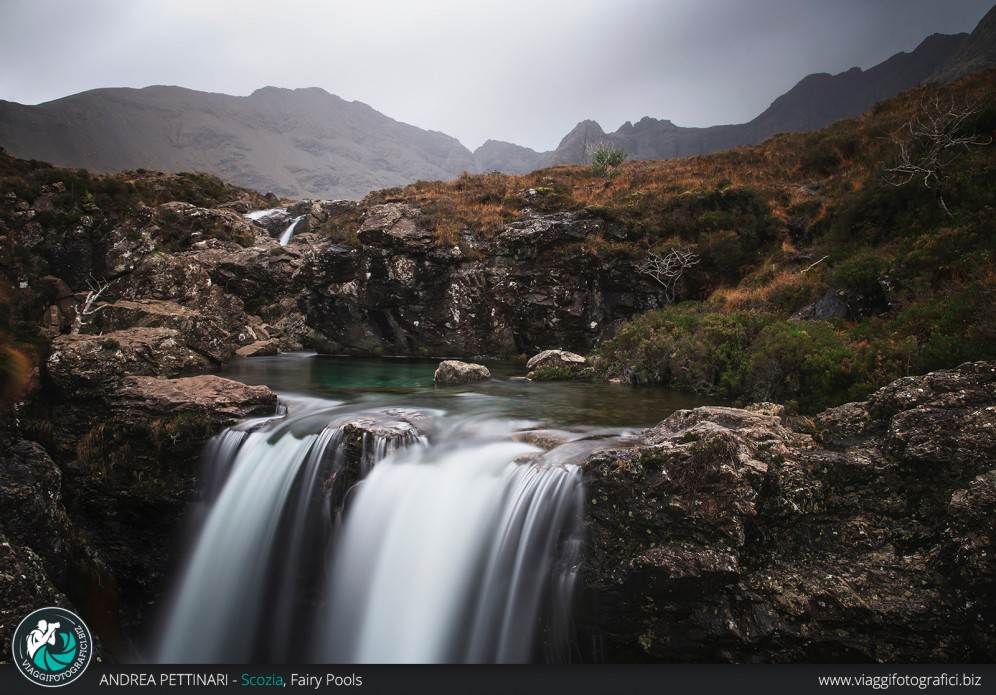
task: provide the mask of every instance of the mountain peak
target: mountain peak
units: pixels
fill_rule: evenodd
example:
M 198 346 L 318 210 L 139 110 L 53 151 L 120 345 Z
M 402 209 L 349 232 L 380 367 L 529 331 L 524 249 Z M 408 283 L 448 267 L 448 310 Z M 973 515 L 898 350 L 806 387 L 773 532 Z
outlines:
M 272 86 L 267 86 L 254 90 L 249 97 L 264 96 L 309 95 L 327 97 L 333 97 L 336 96 L 319 87 L 291 88 L 287 88 Z
M 949 82 L 968 74 L 988 68 L 996 64 L 996 6 L 994 6 L 980 21 L 973 31 L 963 40 L 956 50 L 935 72 L 932 77 L 934 81 Z

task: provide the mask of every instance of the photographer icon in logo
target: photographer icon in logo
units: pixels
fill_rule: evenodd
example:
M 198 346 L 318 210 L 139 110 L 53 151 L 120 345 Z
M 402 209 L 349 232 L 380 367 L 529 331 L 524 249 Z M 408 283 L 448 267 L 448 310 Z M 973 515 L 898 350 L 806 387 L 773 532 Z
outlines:
M 34 611 L 22 620 L 15 631 L 12 643 L 13 661 L 23 675 L 34 683 L 47 687 L 55 687 L 65 685 L 77 679 L 84 672 L 90 661 L 93 649 L 91 633 L 83 621 L 71 611 L 57 607 L 49 607 Z

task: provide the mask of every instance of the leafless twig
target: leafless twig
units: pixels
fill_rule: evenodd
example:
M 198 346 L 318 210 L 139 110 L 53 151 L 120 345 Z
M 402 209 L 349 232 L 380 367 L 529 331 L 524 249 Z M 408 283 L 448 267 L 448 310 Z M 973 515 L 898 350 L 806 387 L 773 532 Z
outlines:
M 82 308 L 77 302 L 73 324 L 71 328 L 70 333 L 74 335 L 79 334 L 82 328 L 91 322 L 85 317 L 91 317 L 108 305 L 93 306 L 110 285 L 108 281 L 96 281 L 91 275 L 91 281 L 87 281 L 90 289 L 83 301 Z
M 672 248 L 667 255 L 662 256 L 649 252 L 646 260 L 637 267 L 638 271 L 651 277 L 665 288 L 665 296 L 669 303 L 673 303 L 676 290 L 685 271 L 698 263 L 700 259 L 697 254 L 689 250 Z
M 894 186 L 902 186 L 919 179 L 926 188 L 937 191 L 942 181 L 945 169 L 973 147 L 989 145 L 993 139 L 966 130 L 969 120 L 978 115 L 983 109 L 976 104 L 958 108 L 952 99 L 951 104 L 943 104 L 939 95 L 923 103 L 915 117 L 903 125 L 898 134 L 889 138 L 899 149 L 896 165 L 885 169 L 890 175 L 886 180 Z M 938 190 L 938 199 L 941 206 L 950 217 L 952 215 Z
M 821 263 L 826 260 L 830 256 L 826 255 L 825 256 L 813 263 L 808 267 L 800 272 L 800 274 L 806 273 L 817 265 Z

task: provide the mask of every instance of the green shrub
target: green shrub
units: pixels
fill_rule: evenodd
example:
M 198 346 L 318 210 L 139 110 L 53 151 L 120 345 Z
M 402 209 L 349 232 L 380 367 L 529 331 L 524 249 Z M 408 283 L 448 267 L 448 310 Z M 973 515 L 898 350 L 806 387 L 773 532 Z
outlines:
M 854 354 L 843 338 L 826 322 L 781 320 L 766 326 L 751 346 L 751 354 L 745 365 L 748 394 L 753 398 L 768 401 L 796 401 L 803 412 L 814 412 L 840 402 L 846 397 L 854 380 L 852 366 Z
M 627 154 L 624 149 L 620 148 L 603 145 L 595 148 L 591 155 L 591 174 L 598 177 L 607 177 L 614 176 L 618 174 L 617 168 L 626 160 Z

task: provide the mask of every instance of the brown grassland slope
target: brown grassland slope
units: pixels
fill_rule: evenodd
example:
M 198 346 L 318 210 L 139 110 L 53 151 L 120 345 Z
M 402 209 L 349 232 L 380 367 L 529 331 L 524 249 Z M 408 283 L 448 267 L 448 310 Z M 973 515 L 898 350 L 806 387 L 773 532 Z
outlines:
M 628 321 L 596 349 L 597 373 L 638 383 L 656 383 L 743 399 L 789 400 L 806 412 L 858 398 L 898 377 L 996 356 L 996 285 L 994 279 L 996 177 L 992 139 L 996 126 L 996 70 L 954 83 L 917 88 L 882 103 L 863 116 L 814 132 L 775 136 L 761 145 L 692 158 L 625 162 L 603 177 L 580 165 L 554 167 L 519 176 L 490 173 L 444 182 L 425 182 L 370 194 L 366 202 L 406 201 L 420 205 L 440 245 L 456 245 L 465 230 L 487 237 L 531 211 L 586 210 L 625 226 L 624 239 L 589 238 L 580 243 L 592 254 L 625 254 L 638 260 L 675 249 L 694 251 L 700 261 L 682 276 L 678 303 Z M 926 171 L 899 170 L 904 146 L 908 164 Z

